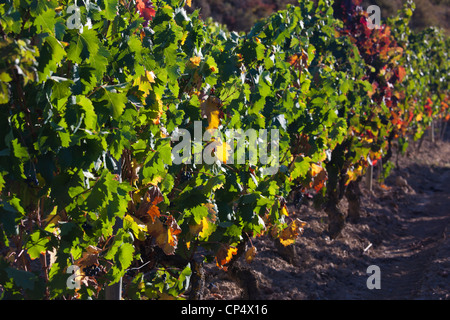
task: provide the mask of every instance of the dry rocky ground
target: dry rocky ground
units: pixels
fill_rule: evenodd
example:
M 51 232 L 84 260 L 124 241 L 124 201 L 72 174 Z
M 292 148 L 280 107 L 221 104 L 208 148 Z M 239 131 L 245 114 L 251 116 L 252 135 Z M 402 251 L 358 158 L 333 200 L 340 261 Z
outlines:
M 255 277 L 258 287 L 257 299 L 268 300 L 297 299 L 301 300 L 316 299 L 450 299 L 450 185 L 450 138 L 432 143 L 426 136 L 419 150 L 419 143 L 411 143 L 407 155 L 398 157 L 398 166 L 385 182 L 385 187 L 376 182 L 370 192 L 362 180 L 362 209 L 360 221 L 356 224 L 346 223 L 341 235 L 333 240 L 326 236 L 327 216 L 324 211 L 315 211 L 310 204 L 297 209 L 293 205 L 289 208 L 292 218 L 298 218 L 309 223 L 303 234 L 294 245 L 296 254 L 288 256 L 279 251 L 271 239 L 263 237 L 252 240 L 258 251 L 254 261 L 248 266 Z M 206 266 L 206 299 L 242 299 L 244 290 L 225 272 L 211 264 Z M 369 276 L 366 269 L 371 265 L 379 266 L 381 273 L 381 289 L 368 290 L 366 282 Z M 341 202 L 342 211 L 346 212 L 346 199 Z M 248 265 L 241 257 L 237 263 L 241 266 Z

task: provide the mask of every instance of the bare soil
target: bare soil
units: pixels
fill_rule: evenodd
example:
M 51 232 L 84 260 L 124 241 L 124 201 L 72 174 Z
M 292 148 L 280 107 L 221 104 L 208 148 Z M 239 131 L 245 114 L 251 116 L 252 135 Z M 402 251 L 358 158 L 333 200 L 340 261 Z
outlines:
M 292 218 L 298 218 L 309 223 L 303 234 L 294 245 L 294 250 L 279 250 L 272 239 L 265 236 L 251 240 L 259 252 L 250 266 L 241 257 L 236 264 L 249 269 L 256 279 L 258 292 L 256 299 L 264 300 L 354 299 L 450 299 L 450 140 L 447 134 L 446 139 L 432 143 L 426 136 L 419 149 L 419 142 L 411 143 L 405 156 L 398 155 L 398 165 L 385 182 L 385 188 L 375 181 L 371 192 L 362 180 L 362 209 L 360 221 L 354 224 L 347 222 L 340 236 L 332 240 L 326 235 L 327 219 L 325 212 L 313 210 L 312 205 L 304 205 L 298 210 L 293 206 L 288 207 Z M 216 300 L 243 299 L 244 291 L 230 275 L 211 264 L 206 264 L 206 293 L 203 299 Z M 379 266 L 381 273 L 381 289 L 368 289 L 366 282 L 369 276 L 366 269 L 371 265 Z M 344 198 L 340 205 L 344 213 L 348 207 Z

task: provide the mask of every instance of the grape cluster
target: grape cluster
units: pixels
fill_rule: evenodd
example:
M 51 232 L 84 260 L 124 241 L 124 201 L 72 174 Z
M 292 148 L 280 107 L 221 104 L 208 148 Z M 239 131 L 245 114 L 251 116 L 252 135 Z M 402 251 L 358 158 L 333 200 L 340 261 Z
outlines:
M 84 222 L 82 226 L 83 230 L 86 232 L 91 231 L 92 229 L 92 225 L 88 224 L 90 223 Z
M 93 277 L 97 276 L 101 271 L 101 269 L 97 266 L 94 264 L 95 265 L 88 266 L 84 268 L 83 267 L 83 271 L 86 276 Z
M 297 209 L 300 208 L 303 203 L 304 197 L 302 193 L 303 192 L 297 192 L 294 197 L 294 201 L 293 201 L 295 206 Z
M 293 203 L 297 209 L 299 208 L 303 205 L 307 204 L 307 202 L 312 200 L 314 196 L 309 193 L 307 193 L 297 192 L 294 197 L 293 202 Z
M 185 171 L 181 172 L 181 181 L 184 182 L 190 180 L 192 177 L 192 172 L 190 171 Z
M 26 182 L 29 186 L 36 187 L 34 186 L 39 186 L 39 182 L 36 177 L 37 176 L 28 176 L 25 181 L 26 181 Z
M 133 277 L 136 275 L 136 270 L 132 269 L 128 269 L 125 274 L 128 276 Z

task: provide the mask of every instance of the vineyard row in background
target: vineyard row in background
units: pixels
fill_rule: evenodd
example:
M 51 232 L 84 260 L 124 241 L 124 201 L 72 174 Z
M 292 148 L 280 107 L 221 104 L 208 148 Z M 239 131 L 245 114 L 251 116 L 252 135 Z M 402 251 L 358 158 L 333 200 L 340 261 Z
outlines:
M 200 13 L 203 18 L 211 17 L 216 21 L 226 25 L 230 30 L 237 31 L 249 31 L 254 24 L 260 19 L 266 18 L 272 13 L 286 8 L 288 4 L 296 5 L 297 0 L 232 0 L 228 1 L 212 0 L 192 0 L 192 8 L 188 8 L 188 12 L 193 12 L 196 8 L 200 9 Z M 425 28 L 433 26 L 443 28 L 448 33 L 450 30 L 450 8 L 447 0 L 415 0 L 416 9 L 408 25 L 414 30 L 421 30 Z M 364 9 L 371 5 L 376 5 L 380 7 L 383 20 L 384 19 L 395 16 L 398 10 L 402 8 L 404 1 L 400 0 L 363 0 L 358 3 Z M 309 0 L 316 2 L 318 0 Z

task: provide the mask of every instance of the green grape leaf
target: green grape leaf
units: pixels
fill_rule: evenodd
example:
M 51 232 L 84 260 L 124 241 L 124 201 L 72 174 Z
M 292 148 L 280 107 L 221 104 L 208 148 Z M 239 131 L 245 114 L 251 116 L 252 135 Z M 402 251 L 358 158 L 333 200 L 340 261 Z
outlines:
M 104 88 L 102 98 L 101 96 L 100 101 L 104 101 L 111 112 L 113 118 L 115 119 L 119 119 L 119 118 L 123 112 L 125 105 L 128 101 L 128 100 L 125 93 L 113 92 L 116 90 L 107 91 L 109 90 L 105 89 Z
M 55 25 L 57 21 L 55 11 L 54 9 L 47 9 L 46 11 L 39 15 L 38 15 L 34 21 L 34 25 L 36 26 L 38 32 L 40 33 L 47 32 L 51 34 L 51 35 L 55 35 Z
M 84 27 L 82 34 L 78 32 L 72 39 L 67 50 L 67 58 L 75 63 L 79 64 L 88 59 L 96 55 L 99 51 L 100 43 L 97 37 L 97 34 L 95 30 Z
M 66 54 L 62 44 L 53 36 L 49 36 L 45 38 L 45 42 L 40 54 L 39 58 L 37 59 L 38 63 L 38 70 L 39 82 L 45 81 L 51 74 L 51 73 L 55 72 Z
M 115 18 L 117 14 L 118 0 L 106 0 L 104 1 L 105 7 L 104 14 L 107 20 L 111 21 Z
M 85 116 L 84 117 L 84 122 L 87 130 L 94 130 L 96 129 L 97 119 L 97 115 L 96 115 L 92 101 L 88 98 L 80 95 L 81 96 L 77 96 L 77 104 L 81 106 L 83 111 L 84 111 Z
M 50 240 L 48 236 L 43 234 L 40 230 L 38 230 L 31 234 L 29 239 L 27 242 L 25 247 L 31 259 L 35 259 L 39 257 L 42 253 L 44 253 L 47 249 L 46 245 L 48 244 Z

